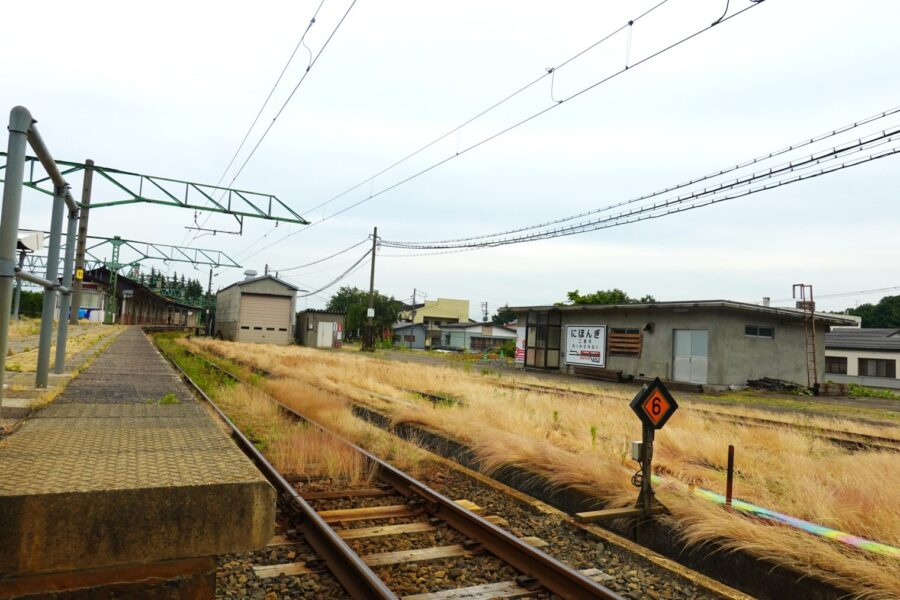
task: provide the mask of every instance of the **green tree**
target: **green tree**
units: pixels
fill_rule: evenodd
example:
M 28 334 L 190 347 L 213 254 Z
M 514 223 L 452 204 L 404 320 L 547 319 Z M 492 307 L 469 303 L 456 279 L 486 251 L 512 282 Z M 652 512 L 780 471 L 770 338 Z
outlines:
M 43 298 L 42 292 L 23 290 L 22 289 L 20 299 L 20 316 L 36 317 L 40 316 L 42 312 Z
M 900 328 L 900 295 L 896 296 L 888 296 L 884 297 L 876 304 L 867 303 L 854 308 L 848 309 L 848 314 L 861 317 L 862 319 L 862 327 L 867 328 Z
M 204 296 L 204 289 L 201 283 L 196 279 L 192 279 L 187 281 L 185 292 L 185 297 L 190 301 L 197 302 Z
M 492 316 L 491 321 L 494 325 L 505 325 L 517 319 L 516 314 L 509 309 L 508 305 L 505 305 L 497 309 L 496 313 Z
M 656 302 L 655 298 L 651 295 L 645 295 L 640 298 L 632 298 L 624 291 L 618 288 L 614 288 L 609 290 L 601 290 L 588 294 L 582 295 L 578 290 L 574 290 L 567 293 L 567 297 L 569 304 L 581 305 L 590 304 L 623 304 L 652 303 Z
M 327 305 L 326 310 L 345 313 L 345 336 L 351 339 L 360 337 L 365 323 L 368 304 L 368 292 L 355 287 L 342 286 L 336 293 L 332 295 Z M 384 329 L 389 330 L 397 320 L 404 303 L 392 297 L 388 297 L 376 291 L 374 295 L 374 302 L 375 316 L 373 320 L 376 331 L 376 339 L 382 339 Z

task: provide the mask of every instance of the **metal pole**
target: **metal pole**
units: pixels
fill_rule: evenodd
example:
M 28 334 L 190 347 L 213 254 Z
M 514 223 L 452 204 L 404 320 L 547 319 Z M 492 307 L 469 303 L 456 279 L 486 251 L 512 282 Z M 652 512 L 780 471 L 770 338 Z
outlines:
M 14 303 L 13 314 L 16 320 L 19 320 L 20 316 L 20 304 L 22 284 L 21 280 L 17 278 L 15 288 Z M 23 248 L 20 253 L 19 258 L 19 268 L 20 272 L 24 268 L 24 264 L 26 256 L 26 252 Z
M 726 506 L 730 508 L 732 503 L 733 481 L 734 457 L 734 446 L 729 444 L 728 449 L 727 471 L 726 492 Z
M 211 310 L 212 290 L 213 269 L 210 267 L 209 276 L 208 289 L 206 301 L 206 336 L 212 336 Z
M 414 288 L 413 292 L 412 305 L 410 327 L 411 334 L 409 344 L 409 349 L 412 349 L 413 344 L 416 309 L 415 310 L 417 290 Z
M 641 496 L 645 515 L 650 516 L 653 499 L 653 492 L 651 483 L 652 473 L 652 464 L 653 444 L 655 432 L 654 427 L 645 423 L 643 425 L 642 463 Z
M 77 308 L 71 308 L 72 293 L 61 295 L 58 321 L 57 342 L 54 369 L 54 373 L 59 374 L 64 373 L 65 363 L 69 317 L 70 309 L 77 312 Z M 77 211 L 69 210 L 68 215 L 65 256 L 63 270 L 63 286 L 70 289 L 72 285 L 73 265 L 76 241 L 78 218 Z
M 366 327 L 364 335 L 363 350 L 370 351 L 374 351 L 374 335 L 373 326 L 374 304 L 374 287 L 375 265 L 375 260 L 377 240 L 377 226 L 373 231 L 373 240 L 371 254 L 370 287 L 368 301 L 367 318 Z
M 91 200 L 91 196 L 94 160 L 88 159 L 85 163 L 82 191 L 80 217 L 78 229 L 77 249 L 75 259 L 75 271 L 74 290 L 71 302 L 72 310 L 69 319 L 69 323 L 74 325 L 78 323 L 78 316 L 82 301 L 82 281 L 85 262 L 86 243 L 88 230 L 89 208 Z
M 6 170 L 2 206 L 0 214 L 0 415 L 2 415 L 3 386 L 5 377 L 5 366 L 8 347 L 8 339 L 16 262 L 16 253 L 27 140 L 27 133 L 33 121 L 28 109 L 17 105 L 10 112 Z
M 50 351 L 52 342 L 53 316 L 56 306 L 56 288 L 45 288 L 43 295 L 43 301 L 35 384 L 37 388 L 47 387 L 49 372 Z M 61 242 L 62 224 L 65 208 L 65 196 L 67 191 L 66 187 L 56 187 L 53 202 L 49 244 L 46 271 L 46 279 L 57 285 L 60 246 Z

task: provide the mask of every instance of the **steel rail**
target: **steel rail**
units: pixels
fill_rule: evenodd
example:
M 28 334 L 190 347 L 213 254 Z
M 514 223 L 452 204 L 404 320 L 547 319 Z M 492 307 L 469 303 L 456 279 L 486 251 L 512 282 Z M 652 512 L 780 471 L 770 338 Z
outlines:
M 291 506 L 299 515 L 299 528 L 318 556 L 322 558 L 330 571 L 353 599 L 399 600 L 397 596 L 390 590 L 350 547 L 317 513 L 264 457 L 250 441 L 215 403 L 193 380 L 181 366 L 166 353 L 161 352 L 180 373 L 183 378 L 214 410 L 229 428 L 237 444 L 253 461 L 269 481 L 289 502 Z M 229 372 L 213 364 L 224 373 Z
M 334 437 L 358 452 L 378 468 L 378 477 L 391 486 L 415 504 L 423 504 L 425 511 L 443 520 L 450 526 L 480 544 L 483 548 L 534 580 L 547 590 L 565 599 L 578 600 L 584 599 L 625 600 L 622 596 L 587 577 L 556 559 L 465 508 L 398 469 L 354 443 L 270 396 L 280 409 L 294 418 L 309 424 Z M 241 383 L 252 385 L 237 376 L 194 352 L 186 351 Z

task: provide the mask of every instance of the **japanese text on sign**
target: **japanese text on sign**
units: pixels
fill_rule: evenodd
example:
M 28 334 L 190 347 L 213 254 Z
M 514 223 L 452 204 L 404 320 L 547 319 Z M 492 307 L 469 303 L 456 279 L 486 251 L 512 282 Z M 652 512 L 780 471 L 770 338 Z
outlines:
M 605 367 L 606 349 L 606 325 L 567 325 L 565 329 L 565 338 L 564 347 L 566 364 L 601 367 Z

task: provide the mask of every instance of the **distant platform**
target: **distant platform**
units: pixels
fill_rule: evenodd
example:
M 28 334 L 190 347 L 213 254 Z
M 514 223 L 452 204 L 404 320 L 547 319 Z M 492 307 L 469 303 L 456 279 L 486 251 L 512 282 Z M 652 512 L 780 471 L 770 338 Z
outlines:
M 112 578 L 144 577 L 151 572 L 170 574 L 181 568 L 203 571 L 213 560 L 200 563 L 193 559 L 263 547 L 272 536 L 275 508 L 275 491 L 200 404 L 139 328 L 130 326 L 83 374 L 74 379 L 55 402 L 37 413 L 0 445 L 0 586 L 0 598 L 31 592 L 65 589 L 83 578 L 60 573 L 89 572 L 88 581 L 100 582 L 106 569 Z M 147 567 L 162 562 L 167 568 Z

